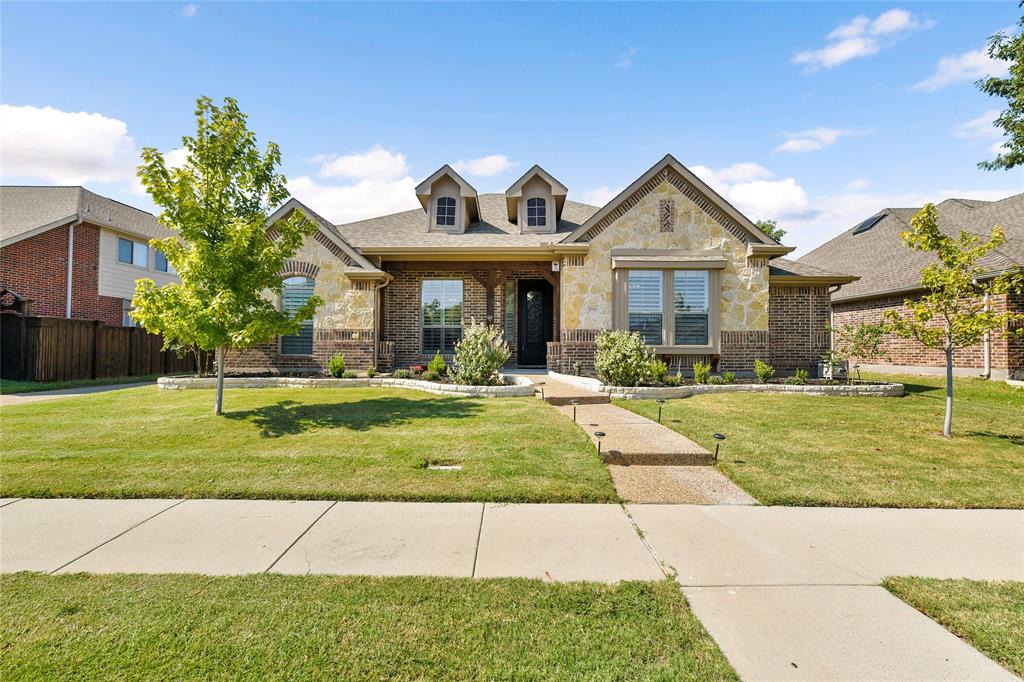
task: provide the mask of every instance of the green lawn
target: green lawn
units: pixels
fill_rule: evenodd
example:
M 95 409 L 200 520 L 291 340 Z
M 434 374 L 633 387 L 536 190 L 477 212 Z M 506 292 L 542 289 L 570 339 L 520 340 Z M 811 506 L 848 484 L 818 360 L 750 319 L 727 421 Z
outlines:
M 87 396 L 6 407 L 0 429 L 4 444 L 0 458 L 0 496 L 49 497 L 193 497 L 428 500 L 439 501 L 596 502 L 618 501 L 609 474 L 586 435 L 550 406 L 534 398 L 471 399 L 444 397 L 411 390 L 371 388 L 307 389 L 239 389 L 226 391 L 224 417 L 212 415 L 214 393 L 210 390 L 163 391 L 147 386 Z M 425 462 L 458 463 L 462 471 L 426 470 Z
M 603 584 L 589 583 L 552 584 L 520 579 L 493 580 L 259 575 L 227 578 L 176 575 L 48 576 L 24 573 L 1 577 L 0 679 L 17 679 L 350 679 L 732 680 L 737 678 L 717 647 L 688 608 L 675 582 Z
M 1024 677 L 1024 582 L 997 581 L 948 580 L 908 577 L 887 578 L 883 584 L 891 592 L 968 642 L 977 649 L 1019 676 Z
M 736 393 L 696 396 L 664 404 L 664 424 L 714 450 L 713 433 L 725 433 L 718 467 L 762 503 L 777 505 L 985 508 L 1024 508 L 1024 391 L 996 382 L 969 379 L 955 380 L 954 439 L 941 436 L 944 402 L 943 379 L 914 376 L 895 377 L 906 384 L 908 394 L 902 398 L 858 398 Z M 616 404 L 656 419 L 658 406 L 652 401 L 619 400 Z
M 118 377 L 98 379 L 88 379 L 65 381 L 43 382 L 34 382 L 18 381 L 7 379 L 0 379 L 0 394 L 26 393 L 83 387 L 153 382 L 161 375 L 144 375 L 142 376 Z

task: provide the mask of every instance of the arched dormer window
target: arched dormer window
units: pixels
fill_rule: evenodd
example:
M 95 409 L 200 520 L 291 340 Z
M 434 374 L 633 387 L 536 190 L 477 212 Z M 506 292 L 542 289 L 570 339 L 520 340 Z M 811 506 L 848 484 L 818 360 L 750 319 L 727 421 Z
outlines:
M 444 196 L 438 198 L 436 208 L 436 224 L 440 226 L 454 226 L 456 214 L 456 199 L 452 197 Z
M 542 227 L 546 225 L 546 200 L 543 198 L 529 198 L 527 201 L 527 226 L 532 227 Z

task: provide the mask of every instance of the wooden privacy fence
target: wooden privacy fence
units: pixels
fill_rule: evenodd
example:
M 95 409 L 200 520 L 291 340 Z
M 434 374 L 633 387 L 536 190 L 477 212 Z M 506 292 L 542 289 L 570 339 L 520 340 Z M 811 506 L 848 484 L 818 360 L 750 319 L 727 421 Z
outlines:
M 98 321 L 49 317 L 2 315 L 0 319 L 0 378 L 26 381 L 57 381 L 188 372 L 195 371 L 195 361 L 191 354 L 181 357 L 170 351 L 161 351 L 163 339 L 140 328 L 107 326 Z

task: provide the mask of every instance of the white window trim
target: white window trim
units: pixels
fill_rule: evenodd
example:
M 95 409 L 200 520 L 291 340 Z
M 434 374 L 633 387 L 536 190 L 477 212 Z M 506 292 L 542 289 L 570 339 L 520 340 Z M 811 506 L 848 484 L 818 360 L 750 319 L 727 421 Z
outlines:
M 119 265 L 123 265 L 149 271 L 150 252 L 152 251 L 147 242 L 141 242 L 131 238 L 118 235 L 115 250 L 115 262 Z M 132 261 L 127 263 L 120 259 L 120 245 L 121 239 L 132 244 Z M 146 250 L 146 263 L 143 265 L 138 265 L 134 262 L 135 248 L 136 245 L 142 245 Z
M 649 346 L 657 353 L 666 354 L 720 354 L 720 324 L 721 286 L 720 269 L 701 267 L 682 267 L 674 263 L 670 267 L 654 268 L 613 268 L 613 324 L 616 329 L 629 330 L 628 291 L 628 274 L 631 269 L 660 271 L 663 275 L 662 294 L 662 338 L 666 343 Z M 705 345 L 674 345 L 674 311 L 672 291 L 674 290 L 673 271 L 684 269 L 694 270 L 699 269 L 708 272 L 708 294 L 709 300 L 708 327 L 709 343 Z

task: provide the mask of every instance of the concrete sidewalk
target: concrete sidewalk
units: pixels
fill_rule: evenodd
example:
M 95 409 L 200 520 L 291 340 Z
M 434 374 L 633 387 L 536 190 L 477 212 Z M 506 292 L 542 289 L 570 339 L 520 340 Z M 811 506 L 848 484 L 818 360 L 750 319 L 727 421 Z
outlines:
M 1000 667 L 877 585 L 888 574 L 1024 580 L 1024 510 L 909 510 L 670 505 L 558 505 L 389 503 L 217 500 L 24 500 L 0 500 L 0 571 L 182 572 L 236 574 L 265 572 L 486 577 L 520 576 L 556 581 L 660 580 L 666 573 L 676 575 L 696 613 L 744 679 L 1015 679 Z

